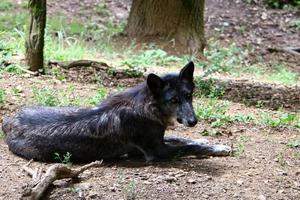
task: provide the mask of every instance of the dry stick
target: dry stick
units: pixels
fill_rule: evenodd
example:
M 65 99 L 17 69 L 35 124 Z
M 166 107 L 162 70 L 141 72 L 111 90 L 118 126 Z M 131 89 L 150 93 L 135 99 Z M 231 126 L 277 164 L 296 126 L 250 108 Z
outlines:
M 300 51 L 300 47 L 286 47 L 282 48 L 268 48 L 268 51 L 273 52 L 284 52 L 292 54 L 296 56 L 300 56 L 300 53 L 297 51 Z
M 66 165 L 64 164 L 55 164 L 49 167 L 44 176 L 39 178 L 38 182 L 34 183 L 33 187 L 23 193 L 22 199 L 38 200 L 42 197 L 44 193 L 51 184 L 56 180 L 68 178 L 75 178 L 79 176 L 84 171 L 93 167 L 99 167 L 102 163 L 102 161 L 96 161 L 89 164 L 88 164 L 76 169 L 72 169 Z M 34 176 L 38 178 L 41 171 L 38 169 L 33 173 L 34 170 L 28 170 L 28 166 L 24 166 L 23 168 L 27 173 L 32 175 L 36 174 L 38 174 Z
M 48 65 L 55 64 L 53 65 L 57 65 L 65 69 L 68 69 L 76 67 L 87 67 L 91 66 L 97 68 L 105 70 L 107 70 L 109 66 L 106 63 L 102 62 L 95 61 L 91 60 L 77 60 L 75 61 L 66 61 L 62 62 L 58 61 L 50 61 L 49 60 Z

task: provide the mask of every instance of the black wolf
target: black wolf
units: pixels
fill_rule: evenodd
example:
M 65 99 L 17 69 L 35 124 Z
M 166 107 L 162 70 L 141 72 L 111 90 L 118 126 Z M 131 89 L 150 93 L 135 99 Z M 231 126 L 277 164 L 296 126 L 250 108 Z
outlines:
M 93 108 L 84 108 L 62 107 L 57 108 L 41 107 L 27 107 L 18 112 L 15 117 L 4 120 L 2 128 L 6 136 L 6 141 L 11 151 L 16 154 L 27 159 L 32 159 L 42 161 L 54 162 L 54 153 L 62 155 L 68 152 L 72 155 L 72 162 L 87 162 L 102 159 L 114 159 L 126 155 L 135 155 L 139 152 L 145 157 L 146 161 L 153 161 L 169 159 L 179 156 L 191 155 L 202 156 L 224 156 L 229 155 L 231 147 L 223 145 L 211 145 L 195 140 L 190 140 L 182 138 L 168 137 L 163 136 L 167 127 L 174 117 L 177 121 L 189 127 L 195 126 L 197 121 L 192 104 L 192 99 L 194 87 L 193 78 L 194 66 L 193 62 L 189 62 L 178 74 L 167 74 L 161 77 L 154 74 L 149 74 L 145 82 L 119 93 L 111 95 L 97 107 Z

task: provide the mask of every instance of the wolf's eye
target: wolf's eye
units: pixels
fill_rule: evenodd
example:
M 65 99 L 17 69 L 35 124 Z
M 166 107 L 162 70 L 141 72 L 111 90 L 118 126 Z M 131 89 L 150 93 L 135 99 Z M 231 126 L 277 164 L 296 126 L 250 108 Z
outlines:
M 184 96 L 186 96 L 186 98 L 192 98 L 192 93 L 188 93 Z
M 170 99 L 169 102 L 173 104 L 179 103 L 178 102 L 178 98 L 176 97 L 174 97 Z

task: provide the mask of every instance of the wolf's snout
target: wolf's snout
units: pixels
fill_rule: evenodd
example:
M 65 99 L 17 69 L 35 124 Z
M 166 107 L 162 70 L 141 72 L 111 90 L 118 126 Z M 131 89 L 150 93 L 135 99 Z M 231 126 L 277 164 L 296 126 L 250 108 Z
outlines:
M 195 118 L 187 120 L 187 124 L 189 127 L 193 127 L 197 124 L 198 120 Z

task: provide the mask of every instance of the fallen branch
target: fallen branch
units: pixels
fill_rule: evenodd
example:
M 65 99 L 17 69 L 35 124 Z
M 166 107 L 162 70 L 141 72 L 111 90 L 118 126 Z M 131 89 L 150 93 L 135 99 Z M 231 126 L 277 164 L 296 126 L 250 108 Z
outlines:
M 36 200 L 40 199 L 51 184 L 56 180 L 68 178 L 76 178 L 84 171 L 94 167 L 99 167 L 102 163 L 102 161 L 96 161 L 78 168 L 77 169 L 73 169 L 64 164 L 55 164 L 49 167 L 44 175 L 42 175 L 42 169 L 40 168 L 35 169 L 37 170 L 32 170 L 32 169 L 28 167 L 32 161 L 28 161 L 30 162 L 22 168 L 25 171 L 31 176 L 32 176 L 33 182 L 31 188 L 26 188 L 24 192 L 23 191 L 22 199 L 35 200 Z
M 270 52 L 284 52 L 292 54 L 298 56 L 300 56 L 300 47 L 294 48 L 296 47 L 285 47 L 283 48 L 268 48 L 267 50 Z
M 57 65 L 65 69 L 68 69 L 76 67 L 93 67 L 104 70 L 107 70 L 109 66 L 106 63 L 102 62 L 95 61 L 91 60 L 77 60 L 75 61 L 61 61 L 63 62 L 57 61 L 50 61 L 49 60 L 48 65 Z

